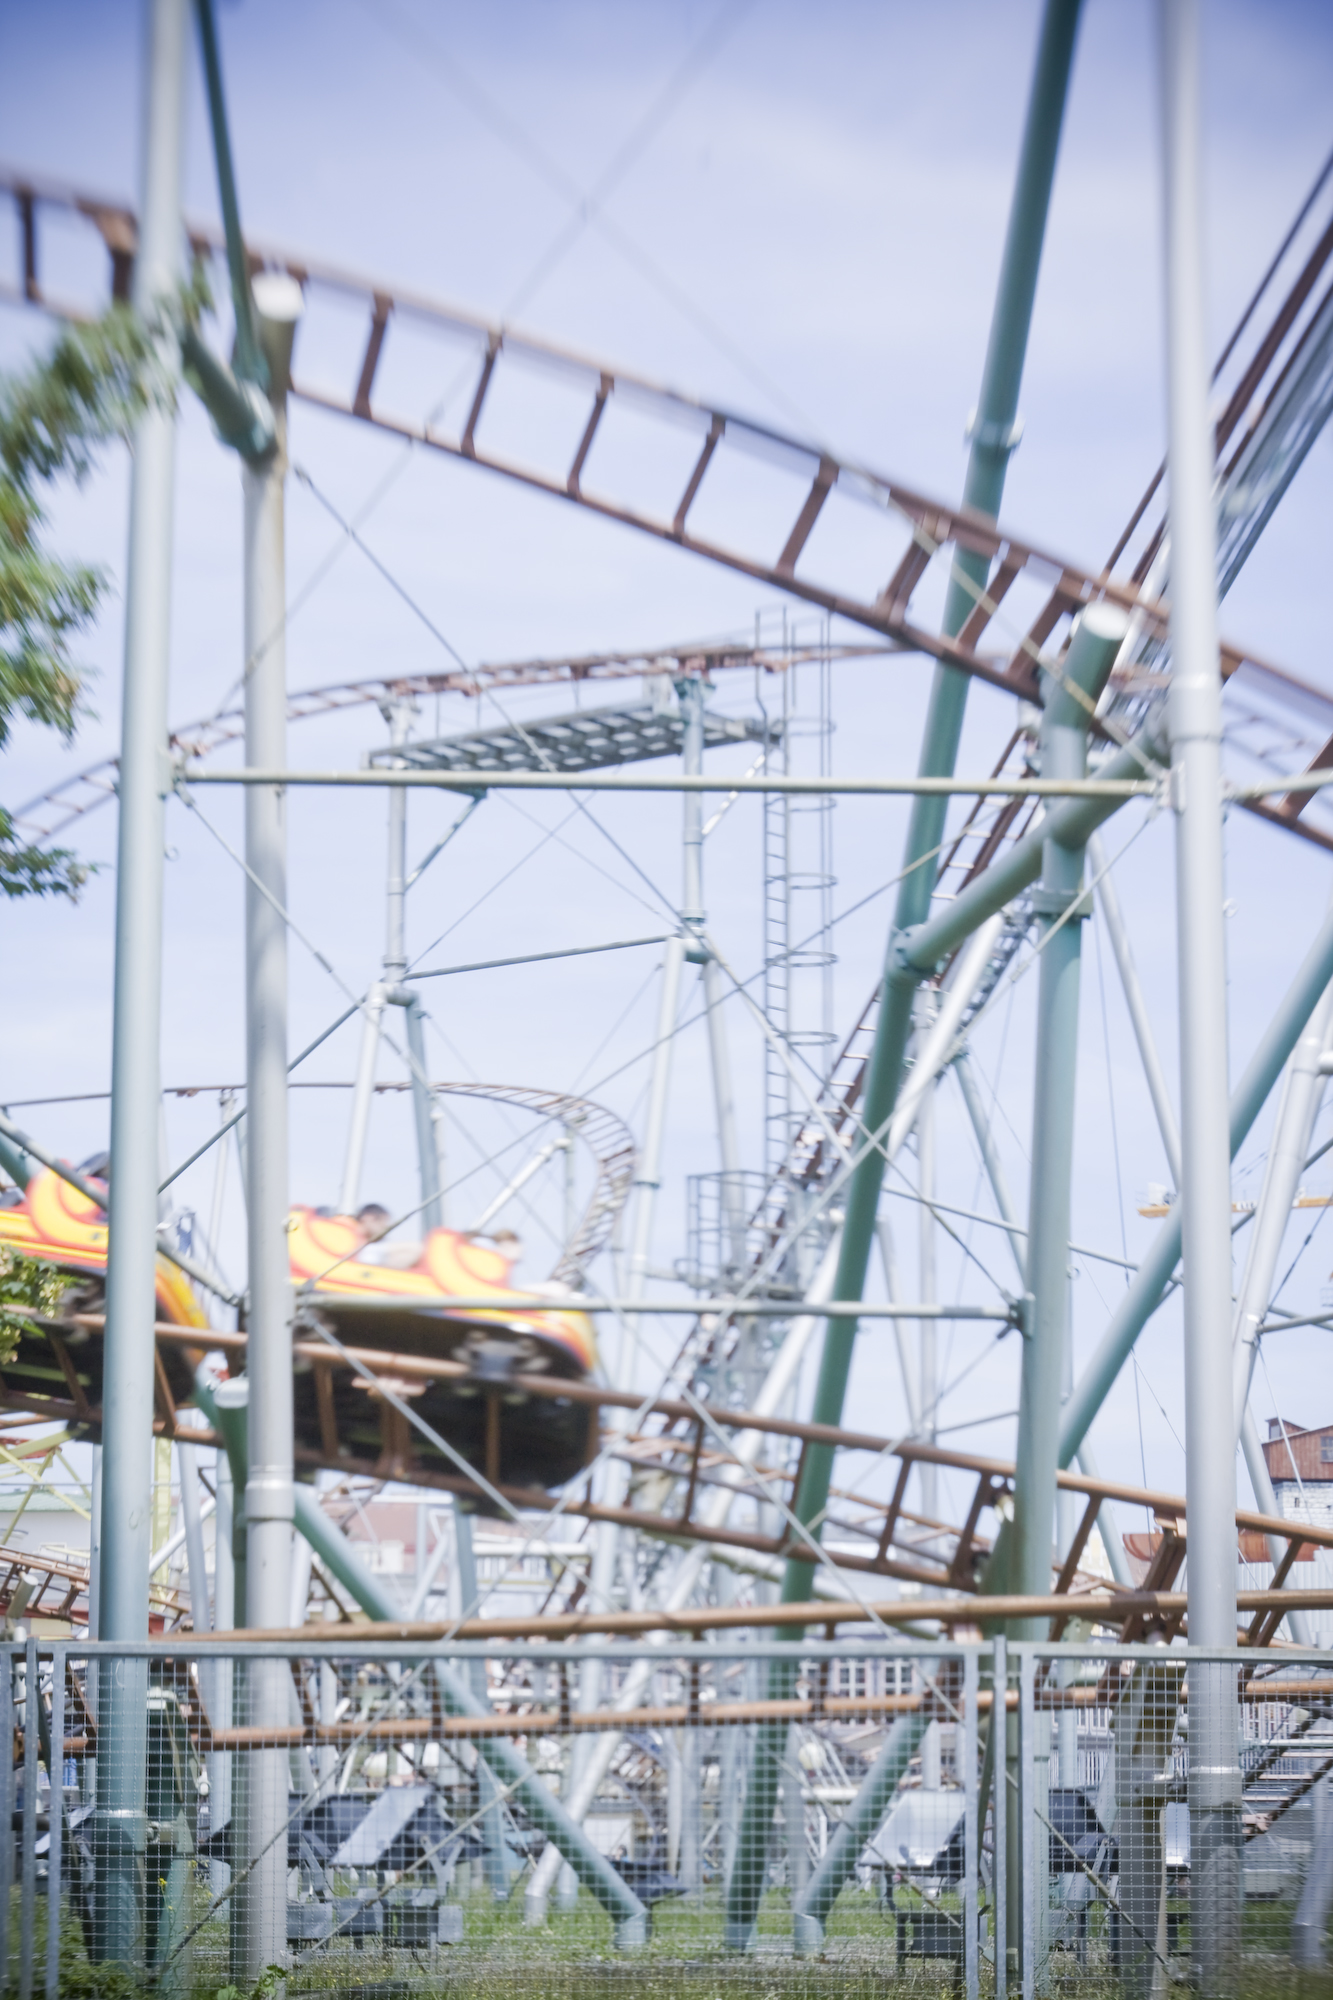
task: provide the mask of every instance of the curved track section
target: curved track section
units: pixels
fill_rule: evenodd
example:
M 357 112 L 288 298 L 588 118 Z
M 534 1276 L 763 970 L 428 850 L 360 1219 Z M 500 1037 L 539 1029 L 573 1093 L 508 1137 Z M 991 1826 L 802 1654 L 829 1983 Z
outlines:
M 551 1281 L 578 1288 L 588 1266 L 608 1241 L 631 1189 L 637 1153 L 631 1132 L 616 1114 L 587 1100 L 567 1094 L 514 1085 L 458 1083 L 442 1083 L 431 1086 L 438 1094 L 512 1105 L 563 1125 L 586 1146 L 595 1164 L 596 1175 L 592 1197 L 570 1243 L 566 1245 L 551 1275 Z

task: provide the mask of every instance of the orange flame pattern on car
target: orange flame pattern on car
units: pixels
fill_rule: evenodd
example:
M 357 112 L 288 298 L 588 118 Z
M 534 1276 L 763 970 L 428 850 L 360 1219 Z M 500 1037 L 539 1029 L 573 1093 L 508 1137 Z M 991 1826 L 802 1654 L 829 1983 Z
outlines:
M 108 1229 L 105 1212 L 91 1199 L 49 1168 L 34 1173 L 19 1205 L 0 1211 L 0 1242 L 25 1255 L 71 1270 L 105 1273 L 107 1257 Z M 159 1254 L 156 1260 L 156 1296 L 161 1318 L 175 1324 L 204 1327 L 208 1323 L 183 1272 Z
M 497 1249 L 446 1227 L 429 1231 L 416 1262 L 405 1269 L 363 1261 L 364 1239 L 348 1217 L 324 1215 L 310 1208 L 298 1207 L 289 1216 L 289 1254 L 294 1285 L 308 1286 L 318 1294 L 419 1301 L 423 1307 L 473 1324 L 497 1323 L 522 1330 L 546 1345 L 561 1349 L 587 1371 L 595 1365 L 596 1347 L 589 1317 L 576 1310 L 531 1310 L 540 1302 L 537 1294 L 513 1290 L 508 1283 L 512 1261 Z M 493 1298 L 495 1305 L 449 1312 L 451 1299 Z
M 420 1301 L 422 1307 L 468 1323 L 495 1323 L 522 1330 L 546 1346 L 559 1349 L 585 1371 L 595 1366 L 596 1350 L 590 1319 L 578 1310 L 538 1311 L 539 1295 L 510 1288 L 511 1260 L 497 1249 L 444 1227 L 429 1231 L 416 1263 L 405 1269 L 363 1261 L 365 1242 L 351 1220 L 298 1206 L 288 1220 L 292 1283 L 324 1295 Z M 19 1204 L 0 1211 L 0 1242 L 26 1255 L 72 1270 L 101 1274 L 106 1268 L 108 1233 L 105 1211 L 51 1169 L 35 1172 Z M 161 1318 L 176 1324 L 204 1327 L 208 1324 L 185 1274 L 159 1254 L 156 1261 L 156 1294 Z M 449 1312 L 451 1299 L 494 1299 L 494 1305 Z

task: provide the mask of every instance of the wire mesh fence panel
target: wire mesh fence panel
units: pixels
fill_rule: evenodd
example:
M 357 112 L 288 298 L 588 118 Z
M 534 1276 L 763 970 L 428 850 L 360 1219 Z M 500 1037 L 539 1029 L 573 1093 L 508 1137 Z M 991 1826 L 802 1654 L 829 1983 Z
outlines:
M 1183 1646 L 699 1643 L 416 1649 L 391 1658 L 348 1628 L 324 1641 L 260 1648 L 194 1639 L 119 1650 L 30 1638 L 0 1659 L 0 1785 L 6 1788 L 0 1957 L 15 1995 L 144 1991 L 184 1996 L 273 1991 L 352 1994 L 574 1995 L 601 1989 L 676 1996 L 881 1993 L 894 1984 L 971 1995 L 1078 1992 L 1152 1996 L 1191 1974 L 1200 1919 L 1198 1813 L 1191 1843 L 1190 1724 L 1200 1660 Z M 1296 1993 L 1325 1960 L 1324 1923 L 1333 1895 L 1333 1656 L 1267 1651 L 1212 1661 L 1234 1720 L 1242 1801 L 1233 1842 L 1239 1991 Z

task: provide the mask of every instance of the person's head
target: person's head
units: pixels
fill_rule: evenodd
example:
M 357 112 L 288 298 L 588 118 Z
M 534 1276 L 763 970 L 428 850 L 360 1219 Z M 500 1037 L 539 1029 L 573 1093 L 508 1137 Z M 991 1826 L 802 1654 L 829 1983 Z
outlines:
M 386 1235 L 391 1224 L 391 1215 L 382 1205 L 373 1202 L 363 1205 L 354 1218 L 355 1223 L 361 1232 L 364 1240 L 368 1242 L 379 1240 Z

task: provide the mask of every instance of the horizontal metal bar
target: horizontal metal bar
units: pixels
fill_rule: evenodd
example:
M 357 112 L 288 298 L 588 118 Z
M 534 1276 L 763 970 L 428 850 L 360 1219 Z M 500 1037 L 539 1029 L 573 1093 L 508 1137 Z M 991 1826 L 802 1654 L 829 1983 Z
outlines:
M 1311 768 L 1298 776 L 1230 788 L 1230 796 L 1238 800 L 1255 800 L 1280 794 L 1304 795 L 1333 786 L 1333 768 Z
M 382 1621 L 373 1627 L 383 1650 L 430 1639 L 475 1638 L 490 1642 L 583 1636 L 638 1637 L 657 1631 L 687 1636 L 711 1631 L 809 1625 L 830 1629 L 839 1624 L 915 1624 L 933 1620 L 948 1626 L 1077 1615 L 1088 1622 L 1119 1625 L 1129 1617 L 1184 1619 L 1189 1609 L 1186 1593 L 1139 1591 L 977 1597 L 959 1594 L 866 1601 L 824 1599 L 786 1604 L 715 1607 L 669 1611 L 572 1612 L 527 1618 L 468 1619 L 448 1624 L 437 1621 Z M 1333 1610 L 1333 1589 L 1238 1592 L 1237 1610 Z M 241 1637 L 263 1643 L 267 1635 L 257 1631 L 234 1634 L 194 1633 L 189 1650 L 208 1654 L 216 1643 Z M 288 1629 L 272 1636 L 287 1640 L 302 1640 L 304 1631 Z
M 808 1636 L 800 1640 L 703 1638 L 677 1650 L 659 1643 L 596 1640 L 516 1645 L 447 1641 L 397 1646 L 389 1657 L 402 1664 L 428 1663 L 436 1659 L 520 1660 L 525 1663 L 565 1665 L 593 1657 L 605 1664 L 649 1660 L 666 1668 L 678 1662 L 709 1664 L 775 1659 L 797 1662 L 881 1659 L 904 1661 L 962 1659 L 972 1652 L 990 1660 L 990 1642 L 910 1639 L 876 1633 L 864 1638 L 831 1640 Z M 297 1638 L 246 1639 L 209 1643 L 208 1660 L 284 1659 L 381 1662 L 386 1656 L 376 1628 L 362 1625 L 308 1630 Z M 40 1657 L 78 1661 L 137 1659 L 178 1661 L 194 1654 L 192 1631 L 166 1638 L 133 1642 L 38 1637 Z M 1281 1669 L 1242 1685 L 1241 1698 L 1247 1701 L 1300 1699 L 1333 1691 L 1333 1681 L 1294 1678 L 1300 1669 L 1321 1668 L 1333 1676 L 1333 1650 L 1284 1648 L 1273 1663 Z M 1161 1665 L 1165 1653 L 1160 1645 L 1093 1638 L 1077 1641 L 1022 1641 L 1038 1658 L 1079 1662 L 1146 1661 Z M 1224 1662 L 1258 1672 L 1251 1648 L 1196 1650 L 1183 1643 L 1170 1648 L 1171 1657 Z M 0 1641 L 0 1660 L 24 1657 L 26 1641 Z
M 492 969 L 500 969 L 661 944 L 669 941 L 671 934 L 658 933 L 650 935 L 598 944 L 525 954 L 453 966 L 415 969 L 404 975 L 404 984 L 409 986 L 419 979 L 456 975 Z
M 1070 797 L 1109 800 L 1156 796 L 1161 788 L 1156 780 L 1085 779 L 1079 780 L 932 777 L 872 778 L 761 776 L 563 774 L 559 772 L 414 770 L 297 770 L 268 768 L 198 769 L 185 767 L 177 774 L 178 785 L 300 786 L 439 789 L 460 792 L 494 789 L 683 794 L 781 794 L 823 796 L 935 796 Z M 1289 780 L 1268 789 L 1290 791 Z
M 749 1318 L 793 1318 L 813 1312 L 816 1317 L 900 1319 L 965 1320 L 1007 1323 L 1014 1318 L 1012 1309 L 942 1303 L 905 1303 L 823 1302 L 813 1308 L 800 1301 L 753 1300 L 735 1295 L 691 1301 L 660 1301 L 627 1297 L 587 1298 L 574 1294 L 555 1299 L 477 1297 L 447 1298 L 347 1294 L 319 1291 L 317 1284 L 297 1292 L 297 1296 L 352 1310 L 378 1314 L 412 1312 L 425 1316 L 470 1312 L 540 1314 L 619 1312 L 651 1315 L 697 1316 L 704 1313 Z
M 440 1658 L 457 1661 L 506 1659 L 564 1666 L 593 1656 L 602 1663 L 627 1663 L 646 1659 L 666 1668 L 676 1661 L 707 1664 L 713 1668 L 728 1662 L 774 1659 L 797 1661 L 865 1660 L 869 1656 L 899 1660 L 962 1658 L 977 1642 L 902 1637 L 897 1633 L 847 1640 L 808 1636 L 799 1641 L 729 1635 L 691 1639 L 678 1651 L 659 1642 L 602 1640 L 538 1641 L 523 1645 L 450 1640 L 403 1644 L 387 1656 L 403 1664 L 429 1663 Z M 207 1660 L 283 1659 L 381 1662 L 386 1656 L 377 1626 L 363 1624 L 303 1629 L 302 1636 L 232 1639 L 231 1634 L 210 1643 Z M 177 1660 L 194 1657 L 192 1630 L 164 1638 L 132 1642 L 90 1641 L 76 1636 L 68 1638 L 38 1637 L 42 1657 L 62 1655 L 72 1660 L 143 1659 Z M 23 1658 L 24 1641 L 0 1643 L 0 1663 L 8 1654 Z

